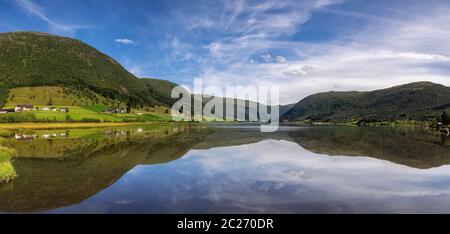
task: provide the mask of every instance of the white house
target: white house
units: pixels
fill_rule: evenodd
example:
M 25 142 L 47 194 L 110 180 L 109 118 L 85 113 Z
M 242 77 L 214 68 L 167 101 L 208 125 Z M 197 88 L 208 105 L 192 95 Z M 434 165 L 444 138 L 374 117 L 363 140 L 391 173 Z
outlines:
M 34 106 L 31 104 L 20 104 L 16 106 L 16 110 L 16 112 L 25 111 L 29 111 L 34 110 Z M 21 111 L 17 111 L 19 108 L 20 110 Z

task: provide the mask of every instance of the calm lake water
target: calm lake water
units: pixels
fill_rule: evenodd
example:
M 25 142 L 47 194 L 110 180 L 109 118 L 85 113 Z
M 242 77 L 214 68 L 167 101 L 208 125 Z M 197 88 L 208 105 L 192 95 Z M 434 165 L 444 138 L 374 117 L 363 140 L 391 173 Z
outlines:
M 424 130 L 411 128 L 365 127 L 282 127 L 277 133 L 259 133 L 258 129 L 250 127 L 243 128 L 228 126 L 207 127 L 196 125 L 172 125 L 133 126 L 107 129 L 43 131 L 11 133 L 9 142 L 18 150 L 20 156 L 12 161 L 19 177 L 11 183 L 0 186 L 0 212 L 85 213 L 437 213 L 450 213 L 450 139 Z

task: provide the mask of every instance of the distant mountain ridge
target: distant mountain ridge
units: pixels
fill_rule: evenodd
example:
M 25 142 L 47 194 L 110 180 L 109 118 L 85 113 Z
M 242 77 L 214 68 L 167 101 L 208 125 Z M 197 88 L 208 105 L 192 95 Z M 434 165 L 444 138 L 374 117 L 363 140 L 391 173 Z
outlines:
M 332 92 L 320 93 L 309 96 L 300 101 L 284 114 L 281 119 L 290 121 L 301 120 L 324 121 L 340 121 L 363 120 L 393 120 L 410 119 L 423 121 L 431 118 L 435 118 L 450 107 L 450 87 L 429 82 L 416 82 L 384 89 L 366 92 Z

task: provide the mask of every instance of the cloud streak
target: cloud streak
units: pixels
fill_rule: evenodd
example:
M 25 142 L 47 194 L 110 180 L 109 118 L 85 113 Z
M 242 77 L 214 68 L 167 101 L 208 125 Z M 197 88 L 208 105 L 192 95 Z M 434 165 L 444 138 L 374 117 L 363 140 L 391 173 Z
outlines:
M 61 23 L 54 20 L 47 16 L 44 9 L 40 6 L 29 0 L 14 0 L 17 4 L 19 6 L 29 13 L 30 14 L 44 21 L 55 31 L 59 32 L 63 32 L 73 34 L 76 30 L 89 28 L 92 26 L 87 26 L 73 25 Z

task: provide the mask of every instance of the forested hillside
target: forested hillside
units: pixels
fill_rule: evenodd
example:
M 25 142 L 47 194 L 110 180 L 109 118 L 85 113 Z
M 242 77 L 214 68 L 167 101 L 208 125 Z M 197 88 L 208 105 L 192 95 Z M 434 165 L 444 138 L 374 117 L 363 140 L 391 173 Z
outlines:
M 425 120 L 438 117 L 444 111 L 450 107 L 450 88 L 442 85 L 429 82 L 417 82 L 385 89 L 368 92 L 329 92 L 312 95 L 300 101 L 291 109 L 282 116 L 282 119 L 293 121 L 298 120 L 329 121 L 373 120 L 395 120 L 402 119 Z

